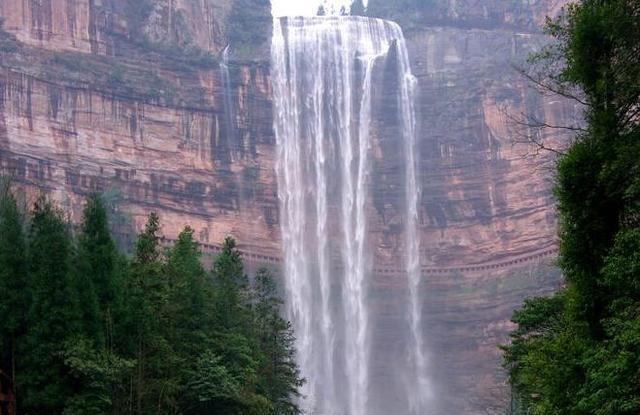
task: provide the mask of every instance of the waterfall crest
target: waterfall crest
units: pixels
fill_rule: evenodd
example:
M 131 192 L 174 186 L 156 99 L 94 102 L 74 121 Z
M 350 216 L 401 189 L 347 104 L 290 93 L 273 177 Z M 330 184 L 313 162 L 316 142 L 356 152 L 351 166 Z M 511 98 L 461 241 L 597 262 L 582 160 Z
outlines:
M 419 193 L 417 181 L 414 94 L 415 80 L 411 73 L 406 45 L 400 26 L 391 22 L 360 17 L 275 18 L 272 41 L 271 72 L 274 101 L 274 126 L 277 142 L 277 170 L 284 259 L 285 288 L 287 311 L 296 331 L 298 356 L 303 375 L 308 381 L 302 393 L 307 397 L 303 405 L 309 413 L 327 415 L 367 415 L 376 412 L 370 410 L 371 376 L 371 320 L 369 292 L 376 248 L 368 237 L 372 159 L 372 99 L 376 92 L 376 79 L 390 62 L 395 66 L 398 78 L 397 107 L 403 145 L 406 193 L 404 259 L 409 287 L 408 323 L 411 333 L 407 335 L 409 358 L 405 366 L 413 371 L 406 388 L 406 407 L 414 414 L 425 414 L 428 383 L 424 351 L 419 291 L 420 271 L 419 224 L 418 213 Z

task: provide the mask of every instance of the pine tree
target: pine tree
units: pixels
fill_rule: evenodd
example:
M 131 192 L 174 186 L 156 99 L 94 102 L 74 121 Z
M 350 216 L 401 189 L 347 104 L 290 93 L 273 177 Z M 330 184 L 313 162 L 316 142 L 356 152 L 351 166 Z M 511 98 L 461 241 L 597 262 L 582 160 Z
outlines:
M 0 375 L 4 375 L 11 380 L 11 386 L 15 391 L 17 359 L 17 344 L 24 335 L 29 298 L 27 289 L 26 260 L 26 249 L 23 230 L 23 220 L 18 210 L 16 201 L 8 188 L 0 189 L 0 313 L 0 363 Z
M 144 415 L 148 402 L 153 401 L 152 388 L 153 369 L 149 367 L 149 362 L 159 341 L 157 316 L 154 315 L 154 306 L 158 304 L 158 298 L 162 296 L 160 249 L 160 240 L 159 233 L 160 227 L 158 215 L 151 212 L 144 230 L 139 236 L 136 245 L 135 259 L 132 267 L 128 290 L 129 302 L 129 316 L 133 333 L 133 354 L 136 360 L 136 366 L 133 382 L 135 390 L 133 406 L 137 415 Z
M 240 253 L 237 249 L 235 240 L 228 236 L 224 242 L 222 251 L 215 260 L 213 270 L 213 287 L 214 291 L 212 315 L 215 323 L 213 332 L 214 344 L 211 352 L 221 357 L 220 363 L 231 378 L 236 380 L 241 386 L 236 397 L 235 395 L 228 403 L 212 401 L 211 403 L 217 405 L 222 404 L 226 409 L 220 413 L 268 413 L 266 407 L 270 407 L 267 398 L 256 392 L 257 379 L 256 375 L 259 357 L 258 344 L 253 325 L 248 278 L 244 271 L 244 265 Z M 211 358 L 203 361 L 211 363 Z
M 193 229 L 186 227 L 180 234 L 177 241 L 167 254 L 167 263 L 164 271 L 167 279 L 167 296 L 166 309 L 159 314 L 167 316 L 162 328 L 162 336 L 170 347 L 163 351 L 167 354 L 162 360 L 164 371 L 164 383 L 172 386 L 171 390 L 174 394 L 173 400 L 180 401 L 180 405 L 186 408 L 190 406 L 189 402 L 184 402 L 184 395 L 185 389 L 195 368 L 197 361 L 194 357 L 200 355 L 203 349 L 211 346 L 211 340 L 207 333 L 211 326 L 211 319 L 206 313 L 207 298 L 211 298 L 211 286 L 207 286 L 206 273 L 201 263 L 201 255 L 199 247 L 193 237 Z
M 174 413 L 178 410 L 178 396 L 182 390 L 175 368 L 180 365 L 180 356 L 176 354 L 169 340 L 173 320 L 172 311 L 170 282 L 167 275 L 165 259 L 161 251 L 159 232 L 160 228 L 159 217 L 154 213 L 150 213 L 144 232 L 139 235 L 136 247 L 136 256 L 132 267 L 129 290 L 130 302 L 130 314 L 135 343 L 133 353 L 136 360 L 135 377 L 133 381 L 135 388 L 134 405 L 136 414 L 150 413 L 152 407 L 155 414 Z
M 248 283 L 248 279 L 244 271 L 244 265 L 241 257 L 241 253 L 236 249 L 236 242 L 232 237 L 228 237 L 224 240 L 222 251 L 216 258 L 213 269 L 213 277 L 215 289 L 215 299 L 216 315 L 223 329 L 232 329 L 241 324 L 246 316 L 248 300 L 247 295 Z
M 19 330 L 18 361 L 17 379 L 24 413 L 77 415 L 148 414 L 291 415 L 301 413 L 294 403 L 301 382 L 294 358 L 292 329 L 279 315 L 280 301 L 271 275 L 266 271 L 259 272 L 254 286 L 250 287 L 241 256 L 232 238 L 227 238 L 209 276 L 203 269 L 200 250 L 189 227 L 185 228 L 174 245 L 163 255 L 158 215 L 151 214 L 143 232 L 138 237 L 134 259 L 131 265 L 118 254 L 108 231 L 106 218 L 99 198 L 93 197 L 87 202 L 75 252 L 70 227 L 59 210 L 43 197 L 35 204 L 31 217 L 26 260 L 21 221 L 14 199 L 10 195 L 0 200 L 0 287 L 9 294 L 0 298 L 0 310 L 8 316 L 0 322 L 3 367 L 9 364 L 11 330 Z M 120 303 L 112 317 L 115 336 L 110 347 L 101 340 L 101 334 L 109 330 L 109 323 L 100 312 Z M 126 272 L 126 284 L 120 286 L 120 276 Z M 31 294 L 28 308 L 26 292 Z
M 175 349 L 186 357 L 192 356 L 206 341 L 206 330 L 211 327 L 206 310 L 207 297 L 211 298 L 211 288 L 206 279 L 206 273 L 201 262 L 201 253 L 198 245 L 193 238 L 194 230 L 187 226 L 179 235 L 178 240 L 168 253 L 166 272 L 168 276 L 170 289 L 168 302 L 171 308 L 170 313 L 172 317 L 173 330 L 169 334 Z
M 18 385 L 23 394 L 22 406 L 25 413 L 43 413 L 59 414 L 64 409 L 67 399 L 74 394 L 73 385 L 67 374 L 67 370 L 62 357 L 66 340 L 81 332 L 80 313 L 70 266 L 71 262 L 71 238 L 67 224 L 63 218 L 62 213 L 42 196 L 36 203 L 33 209 L 28 249 L 29 257 L 28 277 L 32 298 L 27 320 L 27 331 L 23 347 L 24 361 L 18 374 Z
M 92 195 L 87 200 L 83 215 L 83 219 L 78 237 L 77 268 L 78 281 L 81 288 L 83 302 L 92 302 L 84 307 L 86 314 L 83 321 L 90 333 L 90 338 L 95 339 L 97 345 L 105 345 L 109 350 L 113 350 L 114 307 L 119 291 L 120 278 L 116 273 L 117 254 L 115 244 L 110 233 L 106 210 L 102 200 L 98 195 Z
M 291 324 L 280 316 L 282 303 L 277 291 L 277 286 L 271 273 L 267 268 L 260 268 L 257 273 L 254 284 L 255 300 L 255 322 L 261 354 L 259 373 L 263 392 L 273 404 L 273 414 L 297 415 L 302 412 L 295 402 L 299 396 L 299 389 L 304 382 L 301 378 L 295 359 L 295 340 Z

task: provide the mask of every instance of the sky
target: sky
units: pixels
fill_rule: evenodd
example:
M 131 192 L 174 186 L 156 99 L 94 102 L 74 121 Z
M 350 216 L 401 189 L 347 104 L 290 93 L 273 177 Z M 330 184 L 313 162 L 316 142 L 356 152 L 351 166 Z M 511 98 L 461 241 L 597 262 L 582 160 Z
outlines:
M 328 5 L 329 7 L 334 6 L 336 10 L 340 10 L 340 7 L 344 6 L 348 9 L 351 3 L 351 0 L 272 0 L 272 9 L 274 16 L 310 16 L 315 15 L 320 4 Z

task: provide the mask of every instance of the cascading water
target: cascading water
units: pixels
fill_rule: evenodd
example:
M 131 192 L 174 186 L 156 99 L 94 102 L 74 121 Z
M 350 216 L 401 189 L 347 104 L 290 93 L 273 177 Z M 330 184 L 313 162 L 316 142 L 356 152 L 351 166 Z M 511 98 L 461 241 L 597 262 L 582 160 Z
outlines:
M 221 78 L 224 88 L 224 109 L 226 116 L 226 130 L 229 143 L 230 142 L 235 142 L 235 117 L 234 112 L 231 82 L 229 67 L 229 57 L 230 45 L 228 45 L 223 49 L 220 62 Z
M 400 26 L 391 22 L 360 17 L 275 18 L 272 43 L 272 82 L 275 108 L 274 123 L 278 149 L 277 169 L 285 270 L 286 305 L 295 327 L 300 366 L 306 379 L 304 407 L 312 414 L 331 415 L 368 415 L 376 412 L 370 409 L 371 379 L 371 319 L 369 294 L 375 251 L 368 236 L 372 157 L 372 103 L 376 77 L 391 62 L 397 70 L 397 110 L 402 132 L 406 195 L 405 263 L 409 286 L 408 327 L 409 361 L 404 364 L 411 373 L 406 392 L 406 409 L 413 414 L 425 414 L 428 409 L 429 384 L 426 374 L 427 367 L 424 353 L 420 298 L 418 292 L 420 277 L 420 254 L 418 232 L 418 194 L 416 160 L 414 92 L 415 80 L 411 73 L 406 45 Z

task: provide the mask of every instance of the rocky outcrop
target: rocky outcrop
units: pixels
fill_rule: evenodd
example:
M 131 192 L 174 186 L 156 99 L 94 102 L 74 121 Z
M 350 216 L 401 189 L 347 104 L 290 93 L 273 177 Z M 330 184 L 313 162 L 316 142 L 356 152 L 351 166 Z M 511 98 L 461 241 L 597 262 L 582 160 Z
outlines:
M 149 210 L 159 211 L 165 236 L 171 240 L 187 223 L 194 228 L 200 241 L 214 248 L 228 234 L 235 234 L 254 262 L 276 262 L 281 255 L 269 66 L 264 60 L 231 60 L 229 84 L 224 84 L 217 55 L 225 45 L 233 0 L 148 0 L 5 0 L 0 5 L 3 24 L 0 34 L 0 166 L 28 196 L 40 188 L 50 191 L 78 220 L 85 194 L 100 190 L 116 200 L 123 234 L 141 227 Z M 513 143 L 519 128 L 509 118 L 532 113 L 557 126 L 579 116 L 579 107 L 532 91 L 512 67 L 548 40 L 537 29 L 545 14 L 556 10 L 560 2 L 538 0 L 514 13 L 511 2 L 449 1 L 440 13 L 410 23 L 408 38 L 413 71 L 418 80 L 421 205 L 425 328 L 429 338 L 430 361 L 444 413 L 484 413 L 505 397 L 497 344 L 505 341 L 510 313 L 528 295 L 548 293 L 561 283 L 558 272 L 546 265 L 553 260 L 556 230 L 548 155 L 533 157 L 531 148 Z M 377 96 L 377 129 L 370 222 L 378 259 L 371 295 L 375 322 L 374 369 L 377 381 L 385 383 L 385 353 L 395 353 L 397 327 L 405 323 L 406 278 L 397 271 L 402 251 L 402 193 L 398 185 L 402 168 L 393 154 L 399 150 L 395 121 L 388 118 L 389 97 Z M 230 101 L 233 108 L 231 119 L 224 107 Z
M 198 47 L 207 51 L 219 51 L 227 42 L 224 24 L 230 11 L 232 0 L 198 0 L 192 1 L 178 0 L 9 0 L 0 3 L 0 19 L 4 20 L 3 30 L 15 35 L 23 43 L 52 50 L 69 50 L 105 54 L 117 54 L 122 41 L 141 42 L 145 40 L 158 44 L 188 46 Z

